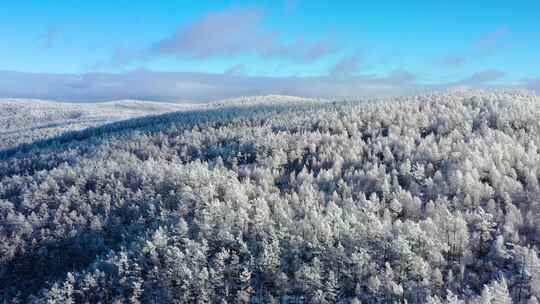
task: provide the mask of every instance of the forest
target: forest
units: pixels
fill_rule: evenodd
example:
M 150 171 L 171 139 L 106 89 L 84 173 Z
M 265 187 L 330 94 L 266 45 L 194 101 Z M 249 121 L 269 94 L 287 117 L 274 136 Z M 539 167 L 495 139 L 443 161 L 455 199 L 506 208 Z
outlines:
M 31 138 L 0 150 L 0 303 L 355 303 L 520 303 L 535 304 L 540 300 L 540 97 L 528 92 L 471 90 L 362 101 L 335 101 L 246 98 L 217 105 L 131 119 Z
M 25 143 L 31 143 L 37 140 L 54 137 L 70 130 L 80 130 L 90 127 L 95 127 L 114 122 L 136 117 L 160 114 L 175 111 L 180 111 L 192 108 L 197 105 L 189 104 L 155 102 L 132 100 L 121 100 L 110 102 L 78 103 L 64 102 L 56 102 L 47 100 L 12 98 L 0 98 L 0 149 L 10 148 Z

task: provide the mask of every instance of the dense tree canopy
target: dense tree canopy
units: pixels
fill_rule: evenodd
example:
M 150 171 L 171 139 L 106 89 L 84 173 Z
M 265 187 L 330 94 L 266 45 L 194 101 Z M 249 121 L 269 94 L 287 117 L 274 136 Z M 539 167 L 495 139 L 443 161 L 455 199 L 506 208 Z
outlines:
M 249 99 L 217 107 L 136 119 L 65 134 L 55 138 L 0 151 L 0 301 L 44 303 L 356 303 L 537 303 L 540 298 L 540 150 L 540 98 L 525 92 L 474 92 L 436 94 L 369 102 L 261 102 Z

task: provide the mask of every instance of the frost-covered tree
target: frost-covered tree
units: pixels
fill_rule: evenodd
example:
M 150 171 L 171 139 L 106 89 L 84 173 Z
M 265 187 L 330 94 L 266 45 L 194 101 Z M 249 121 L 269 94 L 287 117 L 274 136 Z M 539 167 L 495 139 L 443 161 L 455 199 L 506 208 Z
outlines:
M 339 103 L 278 99 L 271 103 L 259 98 L 249 98 L 182 112 L 134 119 L 59 135 L 53 139 L 0 151 L 0 302 L 103 303 L 451 303 L 536 303 L 540 297 L 540 197 L 538 181 L 540 175 L 540 99 L 530 93 L 468 91 L 364 102 Z

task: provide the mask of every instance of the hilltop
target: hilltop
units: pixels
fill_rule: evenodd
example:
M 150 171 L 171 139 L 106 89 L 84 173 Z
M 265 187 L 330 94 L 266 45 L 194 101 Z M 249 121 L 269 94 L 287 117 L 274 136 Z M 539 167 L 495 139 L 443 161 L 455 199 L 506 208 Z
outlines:
M 186 110 L 196 105 L 151 102 L 147 101 L 124 100 L 96 103 L 70 103 L 31 99 L 0 99 L 0 149 L 12 147 L 17 144 L 28 143 L 39 139 L 50 138 L 68 131 L 77 130 L 98 126 L 116 121 L 142 116 L 160 114 L 168 112 Z

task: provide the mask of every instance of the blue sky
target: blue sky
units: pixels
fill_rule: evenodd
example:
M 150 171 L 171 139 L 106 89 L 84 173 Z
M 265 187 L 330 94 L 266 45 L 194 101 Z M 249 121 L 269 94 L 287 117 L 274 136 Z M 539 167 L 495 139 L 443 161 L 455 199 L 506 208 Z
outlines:
M 211 100 L 248 94 L 287 94 L 347 98 L 406 94 L 414 92 L 459 86 L 474 87 L 521 87 L 540 91 L 540 1 L 406 1 L 309 1 L 299 0 L 275 1 L 198 1 L 112 1 L 9 1 L 5 0 L 0 11 L 0 97 L 25 97 L 80 101 L 104 100 L 122 98 L 140 98 L 164 100 Z

